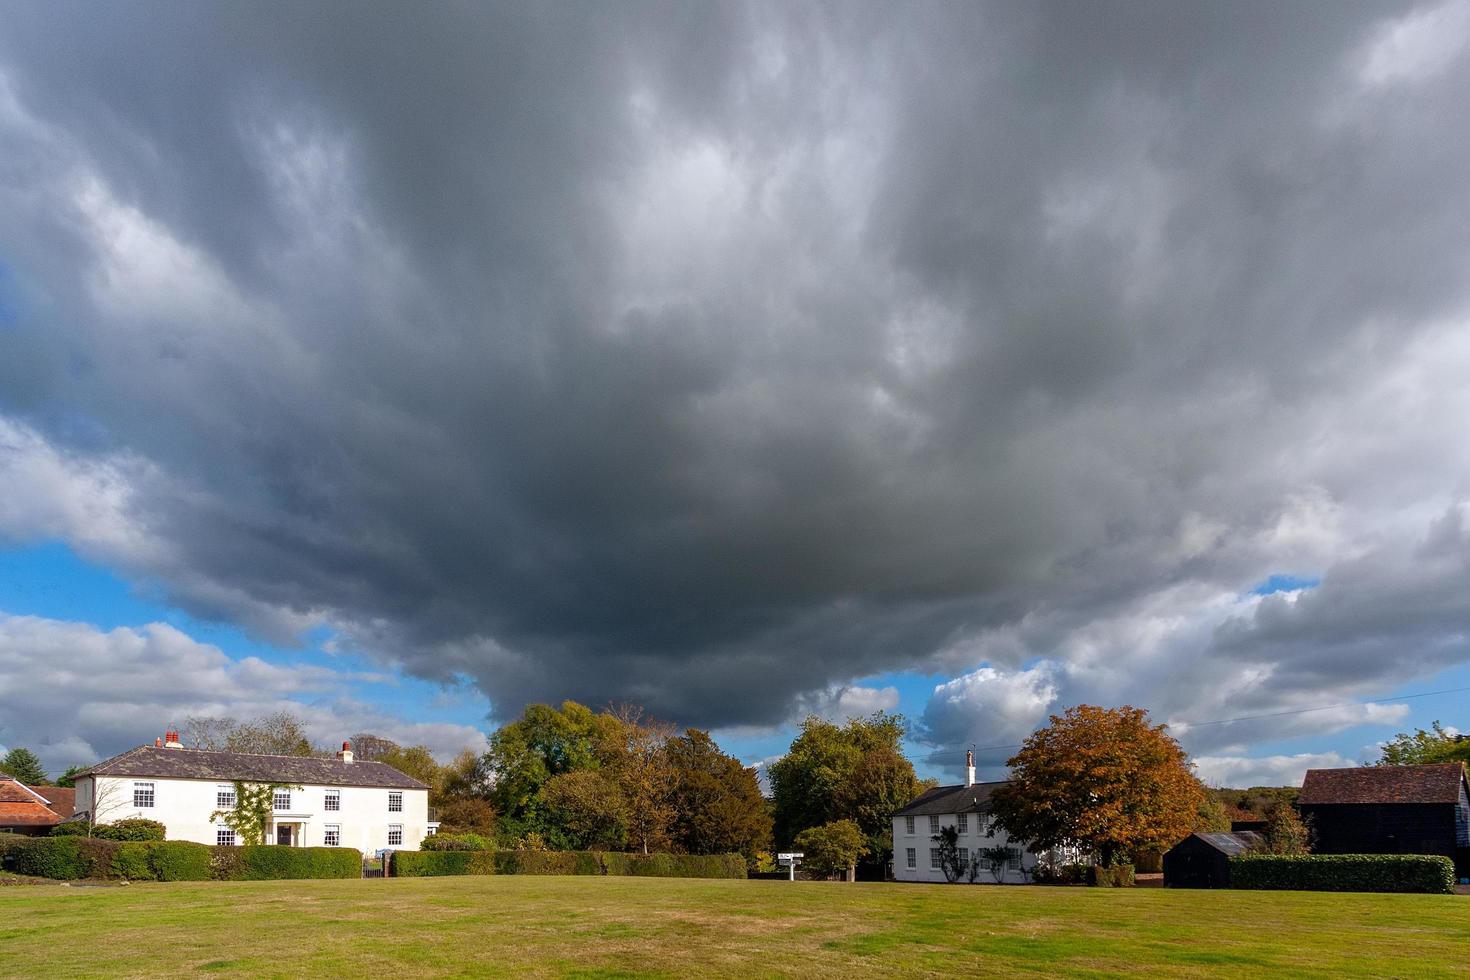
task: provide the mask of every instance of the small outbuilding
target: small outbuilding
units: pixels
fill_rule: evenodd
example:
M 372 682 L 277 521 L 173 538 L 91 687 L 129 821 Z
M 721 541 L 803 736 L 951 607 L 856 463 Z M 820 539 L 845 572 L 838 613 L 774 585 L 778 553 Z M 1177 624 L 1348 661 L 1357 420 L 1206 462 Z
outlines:
M 1251 852 L 1262 843 L 1263 839 L 1258 833 L 1247 831 L 1226 833 L 1193 833 L 1166 853 L 1163 858 L 1163 874 L 1165 887 L 1220 888 L 1229 887 L 1229 857 Z

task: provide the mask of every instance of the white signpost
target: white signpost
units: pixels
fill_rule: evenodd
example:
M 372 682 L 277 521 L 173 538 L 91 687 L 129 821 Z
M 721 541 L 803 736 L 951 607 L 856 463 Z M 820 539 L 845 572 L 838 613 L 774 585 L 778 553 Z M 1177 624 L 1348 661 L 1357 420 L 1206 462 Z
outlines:
M 794 881 L 795 870 L 804 856 L 804 852 L 783 852 L 778 854 L 778 863 L 788 867 L 789 871 L 789 880 Z

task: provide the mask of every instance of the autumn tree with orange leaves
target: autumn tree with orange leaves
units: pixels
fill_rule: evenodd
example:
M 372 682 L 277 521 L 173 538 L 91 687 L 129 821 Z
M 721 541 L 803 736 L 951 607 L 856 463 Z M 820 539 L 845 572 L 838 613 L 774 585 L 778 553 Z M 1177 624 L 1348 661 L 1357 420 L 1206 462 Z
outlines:
M 1179 743 L 1166 733 L 1166 725 L 1150 726 L 1147 711 L 1129 706 L 1109 709 L 1083 704 L 1051 717 L 1049 726 L 1035 731 L 1009 761 L 1012 781 L 993 792 L 994 818 L 1013 838 L 1027 840 L 1033 852 L 1074 845 L 1097 855 L 1102 866 L 1111 866 L 1138 852 L 1167 850 L 1195 829 L 1205 792 Z

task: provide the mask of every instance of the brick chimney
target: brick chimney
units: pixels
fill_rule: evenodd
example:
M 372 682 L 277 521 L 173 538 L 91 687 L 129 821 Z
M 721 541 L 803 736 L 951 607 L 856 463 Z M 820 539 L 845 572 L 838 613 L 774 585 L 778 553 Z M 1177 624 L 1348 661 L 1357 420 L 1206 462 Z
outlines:
M 155 737 L 155 748 L 162 748 L 163 743 L 161 738 Z
M 182 745 L 180 739 L 180 733 L 176 730 L 170 730 L 165 733 L 163 747 L 169 749 L 181 749 Z
M 354 760 L 353 752 L 349 741 L 343 741 L 341 750 L 337 754 L 337 758 L 343 762 L 351 764 Z
M 966 787 L 973 786 L 976 782 L 976 772 L 973 753 L 973 750 L 967 750 L 967 768 Z

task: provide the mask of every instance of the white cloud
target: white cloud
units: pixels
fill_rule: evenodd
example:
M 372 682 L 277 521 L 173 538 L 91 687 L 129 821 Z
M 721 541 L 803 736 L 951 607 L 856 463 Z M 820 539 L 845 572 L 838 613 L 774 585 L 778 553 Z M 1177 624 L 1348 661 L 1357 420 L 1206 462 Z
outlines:
M 973 743 L 981 748 L 1019 742 L 1046 719 L 1059 694 L 1054 668 L 1047 663 L 1027 669 L 1012 671 L 990 667 L 983 667 L 936 686 L 921 719 L 925 739 L 950 751 L 934 759 L 952 769 L 959 765 L 958 754 Z M 1008 749 L 981 753 L 981 764 L 1010 756 Z
M 1396 83 L 1418 82 L 1443 72 L 1465 51 L 1470 39 L 1470 6 L 1460 0 L 1451 0 L 1434 7 L 1417 9 L 1402 17 L 1383 24 L 1375 33 L 1362 54 L 1360 76 L 1365 85 L 1379 87 Z
M 879 688 L 849 684 L 832 686 L 823 691 L 807 694 L 799 698 L 793 720 L 798 722 L 808 715 L 814 715 L 840 724 L 851 718 L 866 717 L 877 711 L 892 711 L 897 708 L 901 696 L 895 687 L 890 686 Z
M 1306 770 L 1316 768 L 1338 768 L 1352 766 L 1357 763 L 1335 752 L 1256 757 L 1242 756 L 1199 756 L 1194 759 L 1198 776 L 1208 785 L 1217 787 L 1246 788 L 1253 786 L 1300 786 Z
M 145 743 L 191 715 L 227 715 L 243 719 L 277 710 L 289 710 L 304 718 L 310 737 L 325 745 L 366 729 L 407 744 L 426 744 L 442 757 L 466 747 L 483 748 L 484 735 L 468 725 L 406 721 L 381 708 L 342 695 L 347 683 L 381 678 L 310 665 L 277 665 L 252 657 L 237 660 L 165 623 L 103 631 L 89 624 L 0 613 L 0 743 L 32 747 L 51 770 L 92 762 L 133 745 Z

